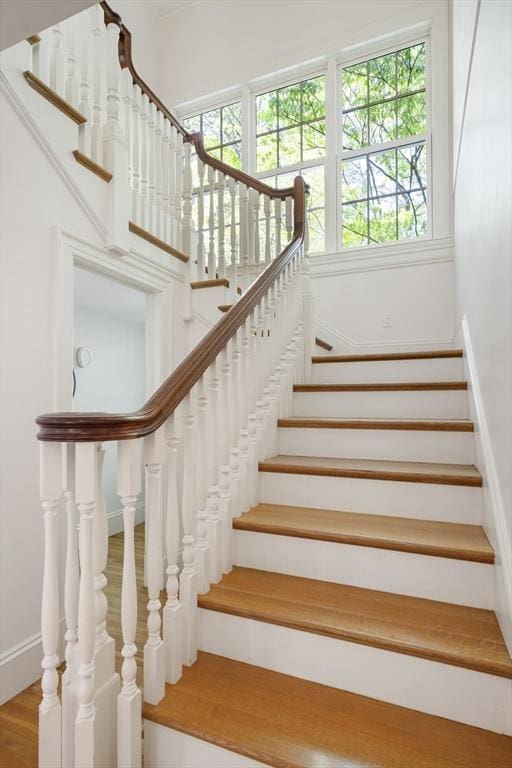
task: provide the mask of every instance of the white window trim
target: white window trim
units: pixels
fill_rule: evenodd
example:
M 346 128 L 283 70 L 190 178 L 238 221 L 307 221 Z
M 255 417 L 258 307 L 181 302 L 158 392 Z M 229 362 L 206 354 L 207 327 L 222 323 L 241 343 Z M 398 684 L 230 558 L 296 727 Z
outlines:
M 270 175 L 268 171 L 256 172 L 255 111 L 255 97 L 263 93 L 323 74 L 326 76 L 326 151 L 324 157 L 302 163 L 300 167 L 324 165 L 325 173 L 325 251 L 318 255 L 367 251 L 384 245 L 396 247 L 410 247 L 411 242 L 422 242 L 451 236 L 451 204 L 449 175 L 450 159 L 449 126 L 448 43 L 447 31 L 443 26 L 428 20 L 379 38 L 356 44 L 330 54 L 250 81 L 241 85 L 178 105 L 175 111 L 181 119 L 237 101 L 242 102 L 242 169 L 256 177 Z M 427 130 L 418 140 L 425 139 L 428 159 L 427 180 L 428 230 L 424 238 L 369 245 L 356 248 L 341 248 L 341 196 L 339 192 L 341 170 L 340 135 L 340 118 L 338 95 L 338 73 L 340 65 L 345 67 L 422 41 L 427 41 Z M 293 172 L 300 164 L 273 170 L 273 174 Z M 390 143 L 389 147 L 399 143 L 413 143 L 415 136 Z M 379 149 L 386 148 L 387 144 L 375 146 Z M 353 154 L 362 154 L 358 149 Z

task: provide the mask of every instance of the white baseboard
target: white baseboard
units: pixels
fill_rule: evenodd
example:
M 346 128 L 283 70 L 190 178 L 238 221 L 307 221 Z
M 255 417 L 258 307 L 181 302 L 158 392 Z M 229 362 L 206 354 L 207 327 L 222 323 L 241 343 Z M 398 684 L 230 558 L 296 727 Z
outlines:
M 460 334 L 465 351 L 464 361 L 469 388 L 469 399 L 470 417 L 475 423 L 475 433 L 476 465 L 480 470 L 484 478 L 483 495 L 483 527 L 495 551 L 496 563 L 494 567 L 495 573 L 495 609 L 504 638 L 510 653 L 512 653 L 512 549 L 508 534 L 505 505 L 501 494 L 493 452 L 478 375 L 477 365 L 472 344 L 467 317 L 463 316 L 460 326 Z
M 453 338 L 423 338 L 403 340 L 397 339 L 384 342 L 380 341 L 372 341 L 358 342 L 348 336 L 321 319 L 317 317 L 315 321 L 318 336 L 332 344 L 335 348 L 335 352 L 352 351 L 358 351 L 362 353 L 369 353 L 401 351 L 414 351 L 424 349 L 440 349 L 451 348 L 453 345 Z
M 111 512 L 107 513 L 108 528 L 109 530 L 109 536 L 115 535 L 123 530 L 123 512 L 122 507 Z M 135 521 L 135 526 L 145 521 L 145 503 L 143 499 L 136 504 Z
M 36 633 L 10 648 L 0 655 L 0 706 L 7 701 L 41 678 L 41 664 L 43 653 L 41 633 Z M 65 626 L 63 617 L 60 622 L 60 629 L 59 658 L 63 659 L 63 647 Z

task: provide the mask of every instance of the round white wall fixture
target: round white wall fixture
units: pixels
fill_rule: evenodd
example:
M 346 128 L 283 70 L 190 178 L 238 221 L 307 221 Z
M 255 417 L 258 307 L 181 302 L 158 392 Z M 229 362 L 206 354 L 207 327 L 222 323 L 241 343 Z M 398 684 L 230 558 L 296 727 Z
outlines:
M 76 359 L 77 365 L 81 368 L 88 368 L 92 364 L 93 360 L 93 354 L 92 350 L 88 347 L 79 347 L 76 351 Z

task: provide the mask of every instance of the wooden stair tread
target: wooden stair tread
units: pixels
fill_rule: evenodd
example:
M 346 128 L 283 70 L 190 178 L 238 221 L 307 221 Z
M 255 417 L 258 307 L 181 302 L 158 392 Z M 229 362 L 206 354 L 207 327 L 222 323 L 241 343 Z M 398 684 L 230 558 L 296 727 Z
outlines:
M 364 429 L 387 430 L 428 431 L 443 431 L 474 432 L 474 422 L 465 419 L 457 420 L 440 420 L 434 419 L 428 420 L 388 419 L 353 419 L 339 418 L 335 419 L 329 418 L 292 417 L 278 419 L 278 426 L 284 428 L 313 428 L 336 429 Z
M 203 289 L 213 287 L 223 287 L 230 288 L 230 281 L 226 278 L 216 278 L 214 279 L 210 279 L 194 281 L 189 284 L 192 290 Z
M 187 263 L 189 259 L 187 255 L 155 236 L 151 233 L 129 220 L 129 231 L 133 234 L 143 239 L 181 261 Z
M 512 679 L 512 661 L 508 653 L 494 612 L 490 611 L 316 580 L 247 568 L 236 567 L 217 584 L 213 585 L 207 594 L 198 597 L 200 607 L 336 638 L 483 672 Z
M 326 350 L 327 351 L 332 351 L 333 347 L 333 345 L 332 345 L 324 340 L 323 340 L 316 336 L 315 340 L 315 344 L 320 347 Z
M 378 391 L 430 391 L 453 390 L 467 390 L 467 381 L 430 381 L 428 382 L 354 383 L 295 384 L 293 387 L 293 392 L 342 392 L 365 391 L 369 392 Z
M 492 564 L 494 560 L 494 552 L 481 526 L 348 512 L 270 504 L 259 504 L 241 516 L 232 520 L 235 529 L 371 547 Z
M 480 487 L 482 483 L 482 476 L 474 466 L 470 465 L 441 464 L 425 462 L 413 462 L 341 458 L 279 455 L 259 463 L 259 471 L 282 473 L 328 476 L 381 480 L 471 486 Z
M 304 768 L 314 766 L 326 768 L 435 768 L 509 768 L 512 749 L 512 738 L 372 699 L 211 654 L 200 652 L 196 663 L 191 668 L 185 668 L 181 680 L 173 686 L 167 684 L 165 699 L 156 706 L 143 704 L 143 716 L 148 720 L 207 741 L 277 768 Z
M 312 357 L 312 362 L 316 364 L 327 363 L 371 362 L 385 361 L 404 360 L 438 359 L 443 358 L 459 358 L 463 356 L 463 349 L 449 349 L 447 350 L 438 350 L 414 352 L 404 352 L 350 355 L 316 356 Z

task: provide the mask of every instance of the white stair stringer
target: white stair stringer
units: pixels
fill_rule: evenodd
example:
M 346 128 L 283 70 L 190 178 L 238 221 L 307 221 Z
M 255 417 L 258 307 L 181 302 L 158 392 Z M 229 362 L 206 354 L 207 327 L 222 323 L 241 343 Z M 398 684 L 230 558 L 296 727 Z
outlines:
M 500 733 L 512 735 L 512 681 L 505 678 L 423 658 L 381 649 L 317 634 L 201 608 L 199 612 L 199 646 L 201 650 L 344 690 Z

